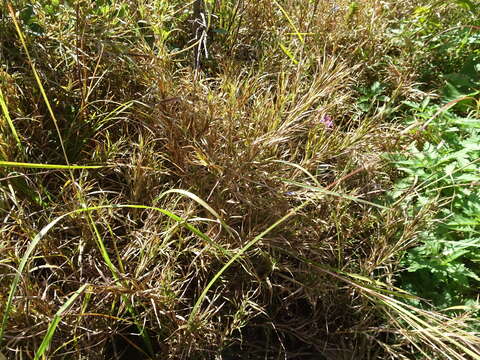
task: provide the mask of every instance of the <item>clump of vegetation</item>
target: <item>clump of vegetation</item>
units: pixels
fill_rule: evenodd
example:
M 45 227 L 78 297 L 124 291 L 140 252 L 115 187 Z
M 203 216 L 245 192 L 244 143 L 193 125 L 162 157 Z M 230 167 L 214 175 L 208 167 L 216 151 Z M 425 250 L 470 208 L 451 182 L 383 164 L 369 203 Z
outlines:
M 426 85 L 438 87 L 439 101 L 427 96 L 421 103 L 409 102 L 404 103 L 409 109 L 406 113 L 406 128 L 403 133 L 411 135 L 414 140 L 406 149 L 394 157 L 396 165 L 408 175 L 396 184 L 393 197 L 402 199 L 406 211 L 413 217 L 425 208 L 430 208 L 428 226 L 418 235 L 422 243 L 408 251 L 404 263 L 409 272 L 402 276 L 403 286 L 431 301 L 438 307 L 444 308 L 462 305 L 478 306 L 478 283 L 480 276 L 478 265 L 478 221 L 480 201 L 478 189 L 479 173 L 479 117 L 478 96 L 480 92 L 480 46 L 478 34 L 478 8 L 467 0 L 438 7 L 431 5 L 420 7 L 415 12 L 415 21 L 403 24 L 397 34 L 413 44 L 422 45 L 419 58 L 427 59 L 424 77 L 435 75 L 439 79 Z M 446 19 L 451 26 L 438 33 Z
M 478 183 L 480 171 L 479 144 L 479 119 L 472 114 L 468 117 L 462 117 L 448 111 L 442 111 L 437 105 L 429 105 L 428 99 L 423 104 L 414 107 L 418 115 L 432 121 L 416 143 L 412 144 L 409 150 L 410 156 L 405 156 L 395 162 L 409 175 L 396 185 L 405 198 L 405 190 L 409 193 L 406 197 L 413 202 L 403 200 L 405 207 L 414 213 L 425 207 L 431 207 L 435 216 L 432 224 L 421 233 L 422 244 L 409 251 L 406 261 L 409 273 L 406 277 L 408 283 L 415 288 L 415 292 L 443 307 L 460 305 L 467 301 L 475 302 L 480 278 L 478 236 L 479 229 L 480 199 L 478 189 Z
M 221 359 L 242 358 L 324 358 L 478 358 L 480 342 L 474 328 L 475 314 L 465 311 L 446 314 L 425 306 L 421 299 L 399 288 L 397 272 L 421 263 L 432 273 L 435 264 L 412 254 L 423 252 L 425 226 L 434 215 L 457 222 L 477 215 L 475 204 L 461 213 L 457 211 L 474 190 L 436 174 L 437 167 L 422 174 L 424 195 L 431 205 L 415 211 L 421 197 L 413 198 L 409 208 L 404 200 L 384 203 L 399 176 L 382 155 L 405 150 L 404 145 L 414 139 L 429 144 L 440 144 L 410 133 L 395 119 L 408 113 L 403 103 L 415 104 L 425 96 L 416 83 L 425 80 L 414 63 L 430 53 L 419 52 L 410 60 L 408 32 L 398 33 L 398 24 L 416 25 L 423 1 L 245 1 L 239 0 L 199 1 L 28 1 L 4 2 L 0 13 L 0 104 L 2 117 L 0 151 L 0 207 L 2 214 L 0 249 L 0 355 L 9 358 Z M 445 166 L 460 182 L 475 175 L 477 127 L 460 116 L 446 113 L 427 121 L 435 131 L 444 130 L 447 148 L 438 147 L 435 165 Z M 474 244 L 478 225 L 449 231 L 449 244 L 462 254 L 451 261 L 462 266 L 474 286 L 475 246 L 455 238 L 467 232 Z M 472 292 L 449 285 L 448 300 L 472 298 Z M 453 207 L 435 213 L 435 200 L 448 198 Z M 441 6 L 440 11 L 456 9 L 449 21 L 462 12 L 462 8 Z M 407 173 L 417 159 L 407 158 L 402 164 Z M 466 105 L 470 110 L 477 99 L 470 90 Z M 425 102 L 419 114 L 426 117 L 433 107 Z M 439 281 L 451 283 L 456 279 L 444 276 Z

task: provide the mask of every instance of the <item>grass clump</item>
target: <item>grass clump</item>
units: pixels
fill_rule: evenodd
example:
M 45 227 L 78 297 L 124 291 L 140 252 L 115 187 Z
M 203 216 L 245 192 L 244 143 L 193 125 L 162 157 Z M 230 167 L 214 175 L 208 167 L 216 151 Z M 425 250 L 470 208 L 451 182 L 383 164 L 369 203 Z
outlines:
M 415 101 L 422 94 L 414 85 L 419 79 L 404 56 L 405 45 L 396 42 L 389 31 L 419 4 L 410 2 L 290 1 L 140 1 L 37 1 L 4 2 L 0 14 L 2 67 L 0 73 L 2 120 L 0 145 L 2 232 L 0 243 L 1 354 L 9 358 L 160 358 L 183 359 L 238 358 L 248 353 L 250 358 L 392 358 L 441 357 L 463 359 L 479 357 L 479 342 L 469 313 L 446 314 L 419 306 L 419 298 L 395 287 L 396 272 L 403 268 L 399 258 L 417 239 L 430 213 L 413 214 L 401 200 L 387 206 L 381 202 L 398 174 L 387 166 L 381 154 L 396 151 L 407 141 L 393 117 L 403 113 L 401 100 Z M 462 127 L 457 136 L 466 136 Z

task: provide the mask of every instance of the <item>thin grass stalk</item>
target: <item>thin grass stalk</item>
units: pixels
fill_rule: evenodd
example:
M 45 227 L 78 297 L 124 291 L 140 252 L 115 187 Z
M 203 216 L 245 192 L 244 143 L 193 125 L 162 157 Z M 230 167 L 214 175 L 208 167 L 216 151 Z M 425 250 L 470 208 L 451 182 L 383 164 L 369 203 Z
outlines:
M 39 347 L 35 353 L 34 360 L 39 360 L 43 355 L 50 345 L 54 334 L 63 314 L 85 289 L 89 284 L 84 284 L 62 305 L 56 313 L 47 330 L 47 332 L 42 341 Z
M 88 221 L 90 225 L 93 229 L 97 245 L 100 251 L 101 255 L 115 280 L 115 281 L 119 281 L 119 274 L 118 270 L 112 262 L 106 248 L 97 226 L 93 220 L 90 212 L 87 212 Z M 150 355 L 153 356 L 153 347 L 152 342 L 148 334 L 145 330 L 138 318 L 135 308 L 132 302 L 127 295 L 121 295 L 122 298 L 126 305 L 128 311 L 132 316 L 135 324 L 141 335 L 148 350 Z
M 275 4 L 280 10 L 287 20 L 290 25 L 294 31 L 294 34 L 298 37 L 302 44 L 306 41 L 304 39 L 302 35 L 302 34 L 298 29 L 289 15 L 286 11 L 279 3 L 277 0 L 273 0 L 273 1 Z
M 266 235 L 278 226 L 294 215 L 303 208 L 309 204 L 312 200 L 307 200 L 300 205 L 295 208 L 291 210 L 285 215 L 258 235 L 244 246 L 216 273 L 203 290 L 201 294 L 195 303 L 191 313 L 190 314 L 188 320 L 188 324 L 192 325 L 209 290 L 226 270 L 249 249 L 259 241 Z
M 14 138 L 17 144 L 18 148 L 22 151 L 23 151 L 22 145 L 19 137 L 14 124 L 10 116 L 3 92 L 1 88 L 0 89 L 0 106 L 2 109 L 3 114 L 11 131 Z
M 31 163 L 16 162 L 8 161 L 0 161 L 0 167 L 26 168 L 39 169 L 46 169 L 67 170 L 90 169 L 97 169 L 109 167 L 110 166 L 104 165 L 69 165 L 53 164 Z
M 59 216 L 48 224 L 37 233 L 30 243 L 22 258 L 11 285 L 5 306 L 3 317 L 0 326 L 0 346 L 2 342 L 4 333 L 10 314 L 13 302 L 13 299 L 22 275 L 27 263 L 36 247 L 43 237 L 58 223 L 67 216 L 76 215 L 85 212 L 97 211 L 103 209 L 127 208 L 134 209 L 143 209 L 157 211 L 171 218 L 212 246 L 226 254 L 229 254 L 226 250 L 192 225 L 187 223 L 185 220 L 167 210 L 155 207 L 140 205 L 128 205 L 116 204 L 114 205 L 105 205 L 83 208 L 74 210 Z
M 383 288 L 383 286 L 392 287 L 374 280 L 368 279 L 371 284 L 381 285 L 382 287 L 364 284 L 347 278 L 349 277 L 358 278 L 358 274 L 350 274 L 324 265 L 292 253 L 284 249 L 276 247 L 278 250 L 313 266 L 325 273 L 351 285 L 360 290 L 373 302 L 383 304 L 385 307 L 394 311 L 397 317 L 399 316 L 411 326 L 416 334 L 420 334 L 423 342 L 433 348 L 438 345 L 442 351 L 450 352 L 457 360 L 466 360 L 466 358 L 453 349 L 449 344 L 453 345 L 476 360 L 480 360 L 480 352 L 478 349 L 472 350 L 465 345 L 455 339 L 452 334 L 454 334 L 466 343 L 473 339 L 480 346 L 480 340 L 461 328 L 455 327 L 453 328 L 448 324 L 449 318 L 437 313 L 428 312 L 402 302 L 386 295 L 387 294 L 402 298 L 417 298 L 407 293 L 403 290 L 396 292 Z M 421 314 L 431 322 L 424 320 L 415 314 L 415 312 Z M 420 349 L 414 340 L 410 340 L 413 345 Z M 400 324 L 398 328 L 403 328 Z
M 13 7 L 9 1 L 7 5 L 9 13 L 14 23 L 16 30 L 26 54 L 33 73 L 39 88 L 55 127 L 60 143 L 65 160 L 67 165 L 71 165 L 70 164 L 66 151 L 63 140 L 57 120 L 52 108 L 49 100 L 47 96 L 41 80 L 36 70 L 35 65 L 31 57 L 27 47 L 25 39 L 20 27 L 14 11 Z M 72 181 L 73 179 L 73 173 L 72 175 Z

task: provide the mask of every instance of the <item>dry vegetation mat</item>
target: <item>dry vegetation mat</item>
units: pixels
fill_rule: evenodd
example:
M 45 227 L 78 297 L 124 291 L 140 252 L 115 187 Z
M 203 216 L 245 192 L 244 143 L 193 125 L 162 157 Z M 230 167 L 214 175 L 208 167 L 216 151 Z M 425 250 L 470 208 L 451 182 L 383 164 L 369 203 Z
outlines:
M 0 3 L 0 359 L 480 359 L 479 317 L 480 259 L 480 6 L 476 1 L 310 0 L 95 0 L 5 0 Z

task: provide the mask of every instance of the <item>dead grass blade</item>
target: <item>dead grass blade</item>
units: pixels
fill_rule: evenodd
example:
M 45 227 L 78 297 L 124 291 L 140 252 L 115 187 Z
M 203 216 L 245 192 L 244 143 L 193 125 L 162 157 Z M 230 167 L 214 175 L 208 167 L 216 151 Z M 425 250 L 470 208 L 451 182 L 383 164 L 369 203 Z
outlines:
M 133 209 L 144 209 L 157 211 L 171 218 L 214 247 L 225 255 L 230 254 L 227 250 L 217 244 L 206 235 L 195 227 L 176 215 L 167 210 L 154 207 L 139 205 L 117 205 L 108 205 L 89 207 L 75 210 L 62 215 L 56 218 L 38 232 L 32 240 L 22 258 L 14 278 L 11 284 L 10 289 L 6 303 L 2 321 L 0 328 L 0 342 L 2 341 L 5 328 L 11 311 L 14 295 L 26 265 L 38 244 L 45 235 L 57 224 L 63 219 L 68 216 L 79 214 L 87 211 L 88 213 L 102 209 L 128 208 Z M 108 256 L 104 259 L 111 264 L 111 262 Z M 100 246 L 101 251 L 105 253 L 105 249 Z M 116 269 L 112 268 L 114 274 Z

